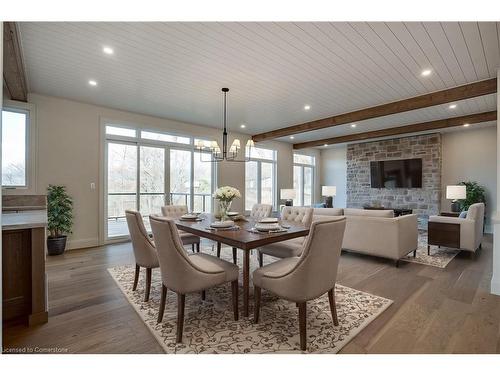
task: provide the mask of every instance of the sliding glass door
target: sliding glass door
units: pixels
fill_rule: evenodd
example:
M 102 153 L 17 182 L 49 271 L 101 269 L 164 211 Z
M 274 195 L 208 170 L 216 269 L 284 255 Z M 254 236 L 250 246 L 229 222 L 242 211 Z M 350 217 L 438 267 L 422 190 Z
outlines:
M 165 144 L 160 140 L 148 138 L 144 140 L 136 137 L 137 132 L 125 128 L 116 135 L 116 127 L 111 127 L 106 134 L 107 139 L 105 145 L 106 164 L 105 203 L 105 240 L 112 240 L 121 238 L 129 235 L 125 217 L 125 209 L 139 210 L 144 218 L 145 227 L 149 230 L 149 221 L 147 217 L 151 214 L 160 214 L 162 206 L 166 204 L 186 205 L 188 209 L 198 212 L 211 212 L 215 170 L 214 163 L 200 161 L 200 154 L 195 151 L 191 145 L 177 145 Z M 184 137 L 176 137 L 186 142 L 192 139 Z M 210 160 L 208 154 L 204 159 Z M 149 131 L 147 134 L 156 134 Z

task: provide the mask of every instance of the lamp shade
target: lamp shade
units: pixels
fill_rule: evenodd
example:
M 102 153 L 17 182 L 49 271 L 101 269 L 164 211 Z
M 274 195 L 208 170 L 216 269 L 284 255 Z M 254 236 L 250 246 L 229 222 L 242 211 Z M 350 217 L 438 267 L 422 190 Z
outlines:
M 328 197 L 331 196 L 335 196 L 336 194 L 336 186 L 322 186 L 322 196 Z
M 295 199 L 296 196 L 295 191 L 294 189 L 280 189 L 280 198 L 284 200 L 291 200 Z
M 466 186 L 464 185 L 448 185 L 446 188 L 446 199 L 452 199 L 450 200 L 461 199 L 465 199 L 466 197 Z

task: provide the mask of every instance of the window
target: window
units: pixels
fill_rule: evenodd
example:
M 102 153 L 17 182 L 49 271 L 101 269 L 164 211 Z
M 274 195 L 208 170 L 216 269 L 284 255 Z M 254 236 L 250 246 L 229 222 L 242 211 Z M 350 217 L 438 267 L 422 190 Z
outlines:
M 27 111 L 15 110 L 11 110 L 7 109 L 2 111 L 2 187 L 28 187 L 28 153 L 29 117 Z
M 293 187 L 296 192 L 296 198 L 295 203 L 300 206 L 308 206 L 312 205 L 314 198 L 314 184 L 315 162 L 315 157 L 307 155 L 294 154 L 293 181 Z
M 187 205 L 189 210 L 200 212 L 211 212 L 212 206 L 212 194 L 214 183 L 215 163 L 201 162 L 199 152 L 194 150 L 192 139 L 188 137 L 172 136 L 167 134 L 142 131 L 133 128 L 107 125 L 105 129 L 106 134 L 105 151 L 107 156 L 106 165 L 107 174 L 105 196 L 106 239 L 119 239 L 129 235 L 124 211 L 128 209 L 139 210 L 143 216 L 146 228 L 150 230 L 148 215 L 161 213 L 161 207 L 166 204 L 174 204 Z M 203 155 L 203 160 L 210 160 L 210 154 Z M 123 137 L 131 137 L 130 141 Z M 136 134 L 141 134 L 139 139 Z
M 254 204 L 261 203 L 275 205 L 276 177 L 275 179 L 276 169 L 276 151 L 268 149 L 258 148 L 253 148 L 251 155 L 248 155 L 248 149 L 246 155 L 251 157 L 251 161 L 245 163 L 245 210 L 251 210 Z

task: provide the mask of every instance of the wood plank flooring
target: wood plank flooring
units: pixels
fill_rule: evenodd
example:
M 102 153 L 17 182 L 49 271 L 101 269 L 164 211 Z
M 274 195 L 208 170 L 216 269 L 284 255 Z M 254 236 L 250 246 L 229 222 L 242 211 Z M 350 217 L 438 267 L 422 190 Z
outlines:
M 343 348 L 342 353 L 500 353 L 500 297 L 488 294 L 492 271 L 492 235 L 486 235 L 483 244 L 483 249 L 471 260 L 468 254 L 461 253 L 444 269 L 402 262 L 399 268 L 394 267 L 394 263 L 386 260 L 352 253 L 343 253 L 340 261 L 338 281 L 344 285 L 395 300 L 394 304 Z M 5 348 L 60 348 L 62 352 L 77 353 L 163 353 L 162 349 L 125 298 L 106 270 L 112 266 L 134 263 L 130 242 L 88 249 L 74 250 L 57 257 L 47 257 L 47 269 L 49 284 L 49 320 L 47 324 L 32 328 L 16 325 L 4 328 L 3 340 Z

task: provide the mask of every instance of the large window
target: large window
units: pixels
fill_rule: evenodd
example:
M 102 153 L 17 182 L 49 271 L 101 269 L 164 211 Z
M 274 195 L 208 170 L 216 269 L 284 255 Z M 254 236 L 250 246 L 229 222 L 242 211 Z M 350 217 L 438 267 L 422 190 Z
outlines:
M 125 217 L 125 209 L 139 210 L 143 216 L 146 227 L 149 231 L 149 221 L 146 217 L 151 214 L 160 214 L 162 205 L 169 204 L 187 205 L 188 209 L 200 212 L 210 212 L 212 207 L 212 194 L 214 183 L 215 163 L 201 162 L 199 153 L 193 149 L 192 138 L 124 127 L 115 124 L 106 126 L 105 132 L 106 136 L 105 151 L 107 156 L 106 165 L 107 173 L 105 195 L 106 239 L 115 239 L 129 235 Z M 210 154 L 203 155 L 203 160 L 210 160 Z
M 28 147 L 29 125 L 29 117 L 27 111 L 5 109 L 2 112 L 2 186 L 10 188 L 21 187 L 26 188 L 28 185 Z
M 276 196 L 276 180 L 275 176 L 276 172 L 276 151 L 262 148 L 253 148 L 250 155 L 246 154 L 252 159 L 252 161 L 245 163 L 245 210 L 251 210 L 254 204 L 259 203 L 272 204 L 275 208 Z
M 293 180 L 293 184 L 296 194 L 295 204 L 299 206 L 309 206 L 313 203 L 314 197 L 314 184 L 315 162 L 315 157 L 307 155 L 298 154 L 294 154 Z

